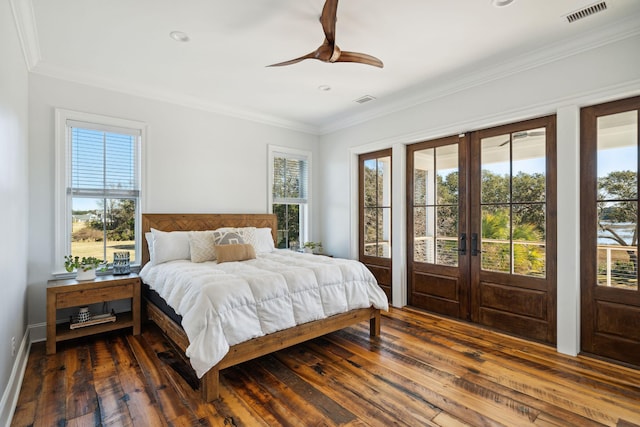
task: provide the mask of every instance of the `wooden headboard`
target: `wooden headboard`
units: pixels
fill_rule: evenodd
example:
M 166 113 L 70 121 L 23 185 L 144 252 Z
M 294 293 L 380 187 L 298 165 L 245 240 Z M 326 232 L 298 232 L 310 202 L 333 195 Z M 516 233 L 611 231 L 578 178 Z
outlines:
M 162 231 L 194 231 L 213 230 L 223 227 L 254 227 L 261 228 L 266 227 L 271 228 L 274 241 L 275 243 L 277 236 L 277 218 L 275 214 L 142 214 L 142 233 L 143 237 L 142 252 L 142 261 L 141 266 L 145 265 L 149 260 L 149 252 L 144 235 L 153 228 Z

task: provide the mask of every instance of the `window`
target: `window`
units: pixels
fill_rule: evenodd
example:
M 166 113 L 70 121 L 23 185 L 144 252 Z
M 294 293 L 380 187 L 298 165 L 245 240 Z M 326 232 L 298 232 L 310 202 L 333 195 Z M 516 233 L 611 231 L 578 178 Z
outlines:
M 309 222 L 309 206 L 311 158 L 311 153 L 302 151 L 279 147 L 269 147 L 270 155 L 270 179 L 271 211 L 277 215 L 278 229 L 276 247 L 281 248 L 293 248 L 300 247 L 309 240 L 308 226 Z
M 360 190 L 361 216 L 360 223 L 361 257 L 366 256 L 386 258 L 391 258 L 391 149 L 360 155 Z
M 114 252 L 129 251 L 131 263 L 139 263 L 140 222 L 141 202 L 141 147 L 144 125 L 140 123 L 69 111 L 57 110 L 57 194 L 56 265 L 62 266 L 64 256 L 69 254 L 82 257 L 92 256 L 113 263 Z

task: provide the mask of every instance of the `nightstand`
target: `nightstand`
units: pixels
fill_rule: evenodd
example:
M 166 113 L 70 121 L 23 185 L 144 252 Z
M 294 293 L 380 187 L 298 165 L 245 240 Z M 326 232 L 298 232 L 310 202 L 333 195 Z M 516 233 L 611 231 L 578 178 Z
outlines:
M 136 273 L 122 276 L 102 275 L 93 280 L 85 281 L 78 281 L 74 279 L 53 280 L 48 282 L 46 307 L 47 313 L 47 337 L 46 348 L 47 354 L 55 354 L 57 342 L 114 330 L 132 327 L 134 336 L 140 334 L 141 315 L 140 280 Z M 117 313 L 115 321 L 71 329 L 71 322 L 56 325 L 56 318 L 57 310 L 72 307 L 80 307 L 98 303 L 123 299 L 131 298 L 131 312 Z

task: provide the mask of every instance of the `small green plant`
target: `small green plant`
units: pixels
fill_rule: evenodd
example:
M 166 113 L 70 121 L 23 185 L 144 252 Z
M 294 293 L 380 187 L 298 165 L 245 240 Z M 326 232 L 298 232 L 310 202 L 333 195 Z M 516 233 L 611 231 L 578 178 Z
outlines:
M 65 269 L 69 272 L 73 272 L 74 270 L 83 271 L 87 271 L 93 269 L 97 269 L 105 261 L 95 257 L 84 257 L 80 258 L 79 256 L 65 255 Z
M 323 250 L 322 249 L 322 242 L 315 242 L 309 241 L 304 244 L 304 248 L 306 248 L 314 252 Z

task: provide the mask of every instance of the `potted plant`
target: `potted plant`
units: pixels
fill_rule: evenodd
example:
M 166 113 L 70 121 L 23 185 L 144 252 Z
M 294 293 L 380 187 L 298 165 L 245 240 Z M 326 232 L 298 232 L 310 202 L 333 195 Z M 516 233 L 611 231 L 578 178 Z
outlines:
M 322 252 L 322 243 L 320 242 L 315 242 L 309 241 L 311 242 L 306 242 L 304 245 L 304 251 L 307 253 L 313 253 L 317 254 Z
M 96 271 L 100 265 L 105 261 L 95 257 L 83 257 L 68 255 L 65 258 L 65 269 L 69 272 L 77 271 L 76 279 L 80 281 L 85 280 L 93 280 L 96 276 Z

